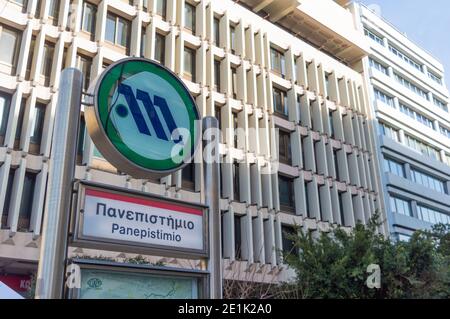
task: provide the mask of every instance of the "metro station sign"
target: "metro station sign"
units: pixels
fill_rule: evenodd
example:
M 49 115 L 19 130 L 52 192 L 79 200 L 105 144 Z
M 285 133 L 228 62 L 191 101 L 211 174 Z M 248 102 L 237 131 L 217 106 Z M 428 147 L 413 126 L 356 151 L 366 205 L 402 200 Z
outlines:
M 199 113 L 194 100 L 189 91 L 181 80 L 171 71 L 165 67 L 150 60 L 139 58 L 126 58 L 115 63 L 108 67 L 99 78 L 95 87 L 93 105 L 86 107 L 85 114 L 88 131 L 95 145 L 105 158 L 109 162 L 119 170 L 137 178 L 146 178 L 158 175 L 166 175 L 182 168 L 191 161 L 198 143 L 200 131 L 199 122 Z

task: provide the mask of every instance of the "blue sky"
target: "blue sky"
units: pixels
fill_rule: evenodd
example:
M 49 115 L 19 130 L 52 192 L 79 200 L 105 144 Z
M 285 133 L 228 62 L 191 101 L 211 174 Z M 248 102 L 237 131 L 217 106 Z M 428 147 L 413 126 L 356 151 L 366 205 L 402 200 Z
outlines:
M 444 64 L 446 83 L 448 88 L 450 88 L 450 0 L 430 0 L 426 1 L 420 0 L 361 0 L 365 5 L 376 4 L 380 6 L 382 16 L 394 25 L 401 31 L 406 33 L 411 40 L 427 51 Z

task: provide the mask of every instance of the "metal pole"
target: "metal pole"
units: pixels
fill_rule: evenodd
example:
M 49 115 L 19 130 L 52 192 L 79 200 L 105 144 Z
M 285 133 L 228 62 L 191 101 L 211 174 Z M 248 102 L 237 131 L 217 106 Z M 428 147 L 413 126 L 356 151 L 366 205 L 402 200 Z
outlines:
M 204 118 L 202 122 L 203 140 L 204 176 L 205 198 L 205 203 L 209 209 L 209 253 L 208 268 L 210 272 L 210 287 L 211 299 L 222 299 L 222 265 L 221 242 L 221 223 L 220 200 L 219 141 L 219 127 L 218 120 L 214 117 L 209 116 Z M 215 150 L 212 154 L 207 150 Z
M 70 206 L 72 190 L 72 184 L 74 177 L 79 124 L 80 120 L 81 100 L 83 84 L 83 73 L 75 68 L 64 69 L 61 75 L 55 118 L 54 131 L 53 135 L 47 196 L 44 216 L 41 246 L 36 287 L 36 298 L 43 299 L 62 298 L 64 284 L 68 231 L 70 215 Z

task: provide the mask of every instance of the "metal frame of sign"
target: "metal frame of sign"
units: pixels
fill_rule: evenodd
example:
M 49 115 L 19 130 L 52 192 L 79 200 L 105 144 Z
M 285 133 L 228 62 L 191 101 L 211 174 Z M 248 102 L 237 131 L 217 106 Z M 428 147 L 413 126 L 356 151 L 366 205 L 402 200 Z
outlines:
M 195 278 L 199 280 L 198 293 L 199 291 L 199 299 L 203 299 L 209 296 L 209 287 L 208 283 L 210 279 L 210 275 L 208 271 L 193 269 L 186 269 L 153 265 L 149 264 L 127 264 L 118 262 L 101 260 L 87 259 L 74 258 L 70 260 L 69 264 L 74 264 L 80 267 L 81 270 L 86 269 L 125 273 L 127 272 L 132 273 L 136 273 L 160 276 L 165 276 L 183 278 Z M 66 292 L 69 299 L 80 299 L 80 288 L 67 288 Z
M 132 62 L 139 62 L 148 63 L 165 72 L 175 80 L 180 87 L 184 89 L 188 96 L 189 101 L 194 107 L 193 111 L 200 121 L 200 114 L 197 105 L 188 88 L 176 74 L 165 66 L 148 59 L 136 57 L 129 57 L 117 61 L 106 68 L 95 82 L 97 83 L 88 90 L 93 96 L 93 104 L 85 107 L 85 114 L 86 126 L 90 136 L 93 140 L 96 146 L 102 154 L 109 162 L 120 170 L 129 174 L 137 178 L 151 178 L 157 176 L 164 176 L 184 168 L 187 164 L 191 163 L 198 148 L 201 135 L 201 129 L 200 124 L 196 129 L 196 135 L 192 137 L 194 144 L 191 154 L 182 161 L 179 166 L 171 169 L 158 170 L 146 168 L 131 161 L 114 146 L 101 123 L 99 111 L 98 95 L 104 79 L 109 73 L 114 68 L 121 64 Z
M 127 252 L 168 257 L 191 258 L 205 258 L 209 256 L 208 213 L 207 207 L 203 205 L 189 203 L 174 199 L 170 199 L 160 196 L 132 190 L 124 190 L 120 188 L 102 184 L 84 181 L 77 181 L 74 188 L 77 189 L 77 197 L 74 203 L 71 225 L 71 241 L 72 245 L 85 248 L 98 249 L 102 249 L 112 251 Z M 144 199 L 174 204 L 186 207 L 197 209 L 203 212 L 202 218 L 203 218 L 202 228 L 203 236 L 203 250 L 196 249 L 178 248 L 169 246 L 152 244 L 141 244 L 134 241 L 107 239 L 99 237 L 85 236 L 82 232 L 84 219 L 83 218 L 83 211 L 86 189 L 92 189 L 131 197 Z

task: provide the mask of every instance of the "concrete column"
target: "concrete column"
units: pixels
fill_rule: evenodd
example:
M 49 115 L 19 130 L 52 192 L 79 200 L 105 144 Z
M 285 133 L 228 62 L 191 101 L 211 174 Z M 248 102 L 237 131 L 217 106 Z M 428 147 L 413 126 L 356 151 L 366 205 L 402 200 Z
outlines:
M 43 163 L 42 169 L 36 178 L 35 188 L 34 193 L 32 211 L 30 221 L 30 231 L 33 231 L 33 235 L 36 239 L 40 235 L 42 218 L 44 207 L 44 201 L 46 193 L 46 189 L 48 173 L 48 163 Z
M 348 167 L 347 158 L 347 154 L 344 148 L 343 148 L 337 151 L 337 159 L 339 175 L 341 181 L 348 183 L 350 183 L 349 169 Z
M 62 1 L 60 2 L 59 19 L 59 31 L 62 32 L 65 30 L 68 25 L 68 22 L 70 5 L 69 1 Z
M 135 57 L 139 57 L 141 52 L 141 48 L 142 28 L 142 16 L 139 14 L 137 14 L 132 21 L 131 26 L 132 30 L 131 35 L 130 52 L 130 56 Z
M 335 166 L 334 157 L 333 147 L 331 141 L 329 140 L 327 144 L 325 146 L 326 152 L 326 156 L 327 168 L 328 172 L 327 176 L 332 178 L 335 179 L 337 178 Z
M 311 105 L 311 109 L 312 121 L 313 130 L 317 132 L 322 133 L 324 132 L 323 125 L 323 123 L 321 113 L 321 104 L 318 96 L 317 95 L 316 100 L 312 101 Z
M 315 145 L 315 154 L 317 169 L 317 173 L 324 176 L 328 176 L 328 168 L 325 144 L 325 138 L 324 136 L 320 136 L 320 141 L 316 142 Z
M 326 98 L 327 96 L 327 87 L 326 83 L 325 74 L 324 68 L 322 63 L 321 62 L 318 66 L 317 73 L 318 75 L 319 93 L 322 97 Z
M 265 263 L 265 248 L 264 239 L 265 241 L 264 233 L 263 220 L 262 213 L 258 210 L 257 217 L 252 219 L 253 238 L 254 250 L 254 262 L 263 263 Z
M 326 222 L 333 223 L 333 218 L 332 209 L 333 209 L 330 191 L 330 183 L 328 179 L 325 179 L 325 184 L 321 186 L 319 186 L 320 198 L 321 218 L 322 216 L 321 220 Z
M 283 251 L 282 242 L 282 224 L 279 215 L 276 215 L 275 220 L 275 226 L 274 224 L 275 230 L 275 244 L 276 260 L 278 265 L 282 264 L 282 249 Z
M 245 36 L 246 40 L 245 45 L 246 55 L 246 59 L 250 61 L 251 65 L 255 63 L 256 54 L 255 43 L 254 29 L 253 25 L 249 25 L 248 29 L 245 32 Z
M 235 256 L 234 237 L 235 239 L 234 228 L 234 212 L 232 206 L 229 206 L 227 211 L 223 213 L 222 223 L 223 239 L 223 258 L 227 258 L 234 261 Z
M 176 37 L 177 31 L 175 27 L 172 27 L 170 33 L 166 36 L 165 41 L 165 66 L 169 68 L 171 70 L 175 72 L 176 70 L 175 65 L 176 65 L 175 61 L 176 55 L 172 53 L 174 53 L 176 49 Z
M 318 221 L 321 220 L 320 207 L 320 203 L 318 187 L 317 178 L 318 177 L 314 176 L 311 182 L 307 183 L 307 193 L 309 206 L 308 209 L 308 217 L 313 218 L 314 218 Z
M 330 193 L 332 209 L 332 213 L 333 223 L 338 224 L 342 224 L 341 217 L 339 199 L 339 194 L 338 189 L 337 182 L 333 182 L 331 187 L 330 189 Z
M 307 196 L 305 184 L 304 174 L 303 170 L 299 172 L 299 177 L 295 179 L 294 180 L 294 187 L 295 205 L 296 215 L 301 216 L 308 216 L 307 213 L 306 196 Z
M 254 262 L 254 246 L 253 242 L 252 217 L 251 211 L 247 210 L 245 215 L 241 219 L 241 234 L 242 242 L 241 249 L 242 247 L 241 255 L 243 260 L 247 260 L 250 264 Z
M 353 133 L 352 117 L 353 117 L 352 111 L 347 109 L 347 113 L 344 117 L 343 115 L 343 126 L 345 139 L 346 143 L 353 145 L 355 145 L 355 139 Z
M 311 132 L 309 132 L 309 135 L 303 138 L 303 143 L 304 161 L 305 159 L 304 166 L 305 170 L 310 170 L 308 171 L 316 172 L 315 154 L 314 149 L 314 143 L 313 138 Z
M 11 154 L 6 154 L 4 158 L 3 164 L 0 167 L 0 211 L 2 216 L 4 213 L 9 211 L 9 207 L 5 207 L 5 200 L 8 182 L 9 175 L 11 166 Z M 5 225 L 1 225 L 1 219 L 0 222 L 0 227 L 3 226 L 7 226 Z
M 334 138 L 342 142 L 345 142 L 345 139 L 343 125 L 343 116 L 342 114 L 343 110 L 341 107 L 337 107 L 337 110 L 332 113 L 333 124 L 334 128 Z
M 97 9 L 96 22 L 95 39 L 96 43 L 101 43 L 105 41 L 106 24 L 107 16 L 107 0 L 103 0 L 98 4 Z
M 337 104 L 340 104 L 340 98 L 339 93 L 338 82 L 337 77 L 335 72 L 334 72 L 330 74 L 328 79 L 329 83 L 328 89 L 329 89 L 328 95 L 329 99 Z
M 307 89 L 308 85 L 308 72 L 305 57 L 303 53 L 298 59 L 297 57 L 297 73 L 296 77 L 298 85 L 300 85 Z
M 310 102 L 308 97 L 306 93 L 300 97 L 300 121 L 302 126 L 312 129 L 311 111 L 310 106 Z
M 343 78 L 338 80 L 339 91 L 340 101 L 340 105 L 346 107 L 350 107 L 349 90 L 348 92 L 347 80 L 344 76 Z
M 365 220 L 364 212 L 364 208 L 362 199 L 361 192 L 357 192 L 359 193 L 351 199 L 353 199 L 353 204 L 354 212 L 355 222 L 364 224 Z
M 275 266 L 277 261 L 276 258 L 275 242 L 274 221 L 274 216 L 273 214 L 269 214 L 268 219 L 264 221 L 264 232 L 265 254 L 265 260 L 267 264 L 272 264 L 270 265 Z
M 258 208 L 263 205 L 262 196 L 262 187 L 261 182 L 262 184 L 261 178 L 260 165 L 257 161 L 257 163 L 250 165 L 251 183 L 251 196 L 252 204 L 256 204 Z
M 356 226 L 355 225 L 355 220 L 353 212 L 353 206 L 352 195 L 350 191 L 351 190 L 348 190 L 342 194 L 343 209 L 344 209 L 343 215 L 345 220 L 345 226 L 352 227 Z
M 308 81 L 308 85 L 309 91 L 311 91 L 318 95 L 320 91 L 319 86 L 319 81 L 318 77 L 317 64 L 315 60 L 313 59 L 307 67 Z
M 15 234 L 17 231 L 19 216 L 22 197 L 24 184 L 24 180 L 26 171 L 26 166 L 27 160 L 21 157 L 19 167 L 15 171 L 11 197 L 11 201 L 9 207 L 9 212 L 7 221 L 7 225 L 10 229 L 11 234 Z
M 27 152 L 29 147 L 31 131 L 34 125 L 36 109 L 35 109 L 37 90 L 36 88 L 33 88 L 30 96 L 27 100 L 25 107 L 23 119 L 22 129 L 21 133 L 20 148 L 22 151 Z
M 10 108 L 8 120 L 7 131 L 6 129 L 5 139 L 3 144 L 10 150 L 14 149 L 14 145 L 16 132 L 18 123 L 23 94 L 23 90 L 24 82 L 22 82 L 17 85 L 17 88 L 12 96 L 10 104 Z
M 303 158 L 302 154 L 304 150 L 303 151 L 302 142 L 302 138 L 301 131 L 299 126 L 295 126 L 295 131 L 290 134 L 291 139 L 292 161 L 292 165 L 301 169 L 302 168 L 304 167 Z
M 30 50 L 31 43 L 32 39 L 33 25 L 31 20 L 29 20 L 25 29 L 22 34 L 21 44 L 20 46 L 21 48 L 17 62 L 17 69 L 16 73 L 21 81 L 25 80 L 26 75 L 26 71 L 29 55 L 29 51 L 32 55 L 33 54 Z

